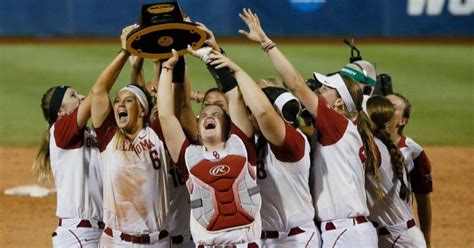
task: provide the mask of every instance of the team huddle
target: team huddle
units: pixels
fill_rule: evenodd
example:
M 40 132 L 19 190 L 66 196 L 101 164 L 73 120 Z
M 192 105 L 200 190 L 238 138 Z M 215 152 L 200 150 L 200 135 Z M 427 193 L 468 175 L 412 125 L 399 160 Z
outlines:
M 373 94 L 378 82 L 374 67 L 366 61 L 358 60 L 346 65 L 339 72 L 326 75 L 315 72 L 312 80 L 306 80 L 264 32 L 257 15 L 245 8 L 239 16 L 249 29 L 238 31 L 252 41 L 260 44 L 281 78 L 254 79 L 228 56 L 218 44 L 212 32 L 204 24 L 196 23 L 207 35 L 206 46 L 196 50 L 188 46 L 189 55 L 198 58 L 216 81 L 217 86 L 203 93 L 193 90 L 184 57 L 173 50 L 170 59 L 153 61 L 154 77 L 147 83 L 143 71 L 143 59 L 131 55 L 126 49 L 126 38 L 138 25 L 125 26 L 120 38 L 122 47 L 114 59 L 102 72 L 85 97 L 69 86 L 53 86 L 43 95 L 41 107 L 49 126 L 45 133 L 34 165 L 40 181 L 54 180 L 57 191 L 57 209 L 58 225 L 52 236 L 53 247 L 341 247 L 430 247 L 431 216 L 430 195 L 432 191 L 431 165 L 422 148 L 402 132 L 410 117 L 411 105 L 407 98 L 397 93 Z M 125 86 L 110 100 L 110 91 L 127 61 L 132 65 L 131 84 Z M 414 223 L 413 198 L 417 201 L 420 228 Z M 202 103 L 202 110 L 196 115 L 193 111 L 191 101 Z M 90 119 L 93 127 L 86 126 Z

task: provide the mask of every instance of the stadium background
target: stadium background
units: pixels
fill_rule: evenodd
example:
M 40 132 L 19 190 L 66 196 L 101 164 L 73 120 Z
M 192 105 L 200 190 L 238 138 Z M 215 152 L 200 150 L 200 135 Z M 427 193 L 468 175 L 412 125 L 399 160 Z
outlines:
M 376 64 L 378 73 L 389 73 L 392 77 L 395 91 L 408 95 L 414 107 L 407 134 L 424 146 L 432 162 L 435 191 L 432 196 L 433 206 L 433 247 L 474 247 L 471 218 L 474 198 L 470 192 L 473 186 L 474 124 L 474 89 L 473 85 L 474 57 L 474 0 L 411 0 L 389 1 L 367 0 L 348 1 L 338 0 L 239 0 L 180 0 L 181 7 L 193 20 L 203 22 L 213 31 L 228 54 L 255 78 L 276 75 L 275 71 L 259 47 L 238 36 L 237 30 L 245 27 L 237 15 L 243 7 L 250 7 L 259 15 L 264 29 L 303 74 L 309 78 L 314 70 L 324 73 L 335 71 L 348 62 L 350 51 L 342 42 L 342 38 L 354 38 L 365 59 Z M 118 36 L 122 27 L 138 20 L 141 4 L 157 1 L 68 0 L 24 1 L 2 0 L 0 4 L 0 189 L 35 182 L 30 170 L 39 140 L 47 126 L 42 117 L 39 105 L 41 96 L 46 89 L 59 83 L 70 84 L 85 94 L 105 66 L 110 62 L 119 48 Z M 0 194 L 0 247 L 50 247 L 50 234 L 54 228 L 55 197 L 36 198 L 9 196 Z M 188 58 L 193 88 L 204 90 L 212 86 L 212 80 L 200 62 L 193 58 Z M 129 81 L 129 67 L 125 66 L 112 95 L 122 85 Z M 151 78 L 151 66 L 147 62 L 145 70 L 147 78 Z

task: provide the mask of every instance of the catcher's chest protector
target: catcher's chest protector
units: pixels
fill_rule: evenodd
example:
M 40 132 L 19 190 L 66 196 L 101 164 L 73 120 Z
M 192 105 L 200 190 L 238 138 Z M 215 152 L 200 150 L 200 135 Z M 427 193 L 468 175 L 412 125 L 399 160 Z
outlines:
M 191 217 L 209 231 L 220 231 L 241 228 L 252 223 L 261 206 L 261 199 L 258 187 L 255 180 L 255 168 L 251 167 L 247 160 L 247 153 L 244 145 L 238 137 L 233 135 L 226 144 L 226 148 L 222 151 L 210 153 L 204 150 L 203 146 L 190 146 L 186 151 L 186 164 L 190 173 L 187 184 L 191 197 Z

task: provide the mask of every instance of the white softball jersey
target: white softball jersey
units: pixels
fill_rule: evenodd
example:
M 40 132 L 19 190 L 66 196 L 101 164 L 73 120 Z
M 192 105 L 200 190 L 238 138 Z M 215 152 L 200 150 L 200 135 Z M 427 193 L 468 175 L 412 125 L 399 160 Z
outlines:
M 150 234 L 159 232 L 167 228 L 167 223 L 163 206 L 163 176 L 159 174 L 167 160 L 164 144 L 158 134 L 160 130 L 158 121 L 154 121 L 150 127 L 143 128 L 132 142 L 127 140 L 123 144 L 117 144 L 117 129 L 112 111 L 102 125 L 96 129 L 99 143 L 100 154 L 104 165 L 104 221 L 107 227 L 132 235 Z
M 57 120 L 50 129 L 50 145 L 49 143 L 51 166 L 57 192 L 57 207 L 56 214 L 58 218 L 65 219 L 72 218 L 102 221 L 102 169 L 99 159 L 99 151 L 94 131 L 89 126 L 79 130 L 77 126 L 77 115 L 78 111 L 77 108 L 74 112 Z
M 399 195 L 401 186 L 401 182 L 396 176 L 393 171 L 390 155 L 387 148 L 380 139 L 374 137 L 379 153 L 379 170 L 381 177 L 381 181 L 380 185 L 383 192 L 383 198 L 378 200 L 376 190 L 378 188 L 373 175 L 366 175 L 367 200 L 370 213 L 369 220 L 375 223 L 377 227 L 385 227 L 403 223 L 413 219 L 412 202 L 401 199 Z M 405 169 L 403 175 L 403 176 L 406 183 L 408 184 L 408 179 Z
M 378 149 L 379 167 L 381 178 L 381 186 L 383 193 L 383 198 L 378 200 L 376 196 L 376 184 L 373 176 L 367 175 L 366 187 L 368 194 L 368 204 L 370 212 L 369 218 L 379 230 L 378 243 L 380 247 L 427 247 L 422 233 L 417 226 L 415 226 L 411 200 L 408 202 L 400 198 L 399 193 L 400 193 L 401 183 L 395 176 L 390 159 L 390 155 L 388 150 L 381 140 L 374 138 Z M 409 187 L 407 172 L 405 169 L 403 175 L 405 181 Z
M 320 222 L 353 217 L 369 215 L 366 200 L 364 168 L 361 158 L 363 154 L 363 144 L 356 125 L 335 111 L 321 98 L 319 98 L 318 109 L 314 126 L 317 133 L 317 141 L 314 150 L 313 166 L 311 172 L 311 176 L 314 180 L 312 191 L 314 204 L 316 208 L 317 217 Z
M 168 218 L 167 218 L 169 222 L 168 226 L 168 230 L 172 238 L 180 235 L 183 236 L 183 242 L 190 242 L 191 237 L 190 230 L 190 213 L 189 194 L 185 182 L 186 182 L 182 175 L 179 173 L 175 165 L 170 165 L 167 171 L 168 181 L 169 199 L 170 203 L 169 207 Z
M 190 145 L 187 140 L 183 143 L 177 165 L 183 170 L 187 170 L 189 175 L 187 182 L 190 198 L 191 211 L 190 222 L 191 231 L 195 245 L 221 245 L 240 244 L 257 241 L 261 233 L 261 221 L 260 217 L 261 199 L 256 181 L 256 169 L 248 160 L 248 151 L 243 141 L 239 136 L 232 134 L 226 143 L 224 149 L 216 151 L 208 151 L 202 145 Z
M 412 186 L 413 193 L 426 194 L 433 192 L 432 177 L 432 172 L 430 160 L 428 158 L 422 147 L 410 138 L 402 136 L 399 142 L 398 147 L 402 153 L 406 160 L 408 173 L 411 187 Z
M 268 143 L 262 152 L 263 157 L 257 161 L 257 182 L 261 190 L 262 202 L 262 208 L 261 212 L 262 222 L 262 229 L 266 231 L 276 231 L 289 232 L 290 228 L 298 227 L 313 221 L 315 212 L 309 188 L 310 150 L 310 145 L 304 134 L 289 124 L 285 123 L 286 132 L 284 141 L 282 145 L 278 146 Z

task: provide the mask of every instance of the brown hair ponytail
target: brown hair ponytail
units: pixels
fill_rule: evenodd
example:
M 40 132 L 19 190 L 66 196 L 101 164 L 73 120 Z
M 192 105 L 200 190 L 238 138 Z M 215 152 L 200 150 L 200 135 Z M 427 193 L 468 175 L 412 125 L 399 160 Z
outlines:
M 40 144 L 39 149 L 34 162 L 32 170 L 36 176 L 39 183 L 43 185 L 51 184 L 53 180 L 52 179 L 52 171 L 50 161 L 50 152 L 49 148 L 50 134 L 50 126 L 48 126 L 43 135 Z M 54 91 L 57 87 L 52 87 L 47 90 L 43 95 L 41 102 L 41 106 L 44 119 L 48 121 L 51 113 L 49 108 L 52 96 Z
M 390 134 L 387 130 L 386 125 L 392 117 L 395 111 L 393 104 L 389 100 L 384 97 L 380 96 L 374 96 L 369 99 L 367 103 L 367 110 L 375 126 L 373 130 L 374 136 L 380 139 L 384 144 L 387 148 L 389 152 L 393 171 L 396 177 L 401 183 L 401 187 L 399 195 L 402 200 L 409 201 L 410 197 L 410 190 L 406 184 L 404 177 L 404 171 L 406 167 L 404 158 L 401 152 L 398 148 L 393 142 L 390 138 Z
M 380 173 L 378 167 L 379 162 L 376 153 L 376 146 L 374 140 L 372 131 L 374 124 L 363 110 L 362 107 L 363 97 L 363 93 L 357 83 L 347 76 L 341 75 L 342 78 L 355 104 L 357 113 L 349 113 L 345 107 L 344 108 L 345 116 L 352 119 L 356 116 L 357 128 L 362 140 L 366 159 L 364 164 L 365 166 L 365 172 L 369 174 L 374 176 L 376 182 L 377 188 L 377 195 L 381 196 L 384 194 L 380 185 L 381 181 Z
M 357 120 L 357 125 L 358 131 L 361 136 L 363 142 L 366 160 L 365 163 L 365 172 L 369 174 L 374 176 L 377 187 L 376 192 L 377 190 L 377 195 L 380 199 L 383 195 L 383 191 L 381 187 L 381 177 L 379 169 L 379 162 L 376 153 L 376 147 L 373 134 L 372 132 L 373 124 L 367 115 L 363 110 L 359 112 Z

